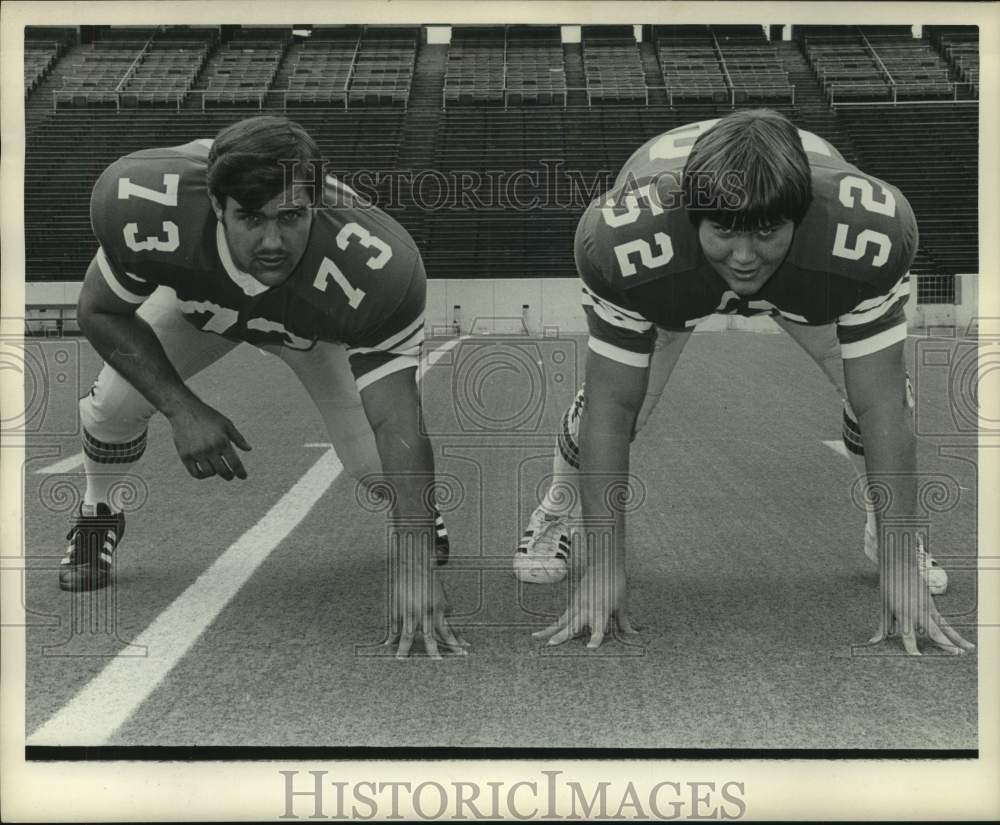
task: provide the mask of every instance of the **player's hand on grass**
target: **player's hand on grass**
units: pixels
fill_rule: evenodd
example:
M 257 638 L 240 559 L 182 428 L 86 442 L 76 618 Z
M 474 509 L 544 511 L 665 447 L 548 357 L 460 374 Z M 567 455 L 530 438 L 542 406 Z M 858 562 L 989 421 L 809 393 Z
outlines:
M 590 632 L 590 637 L 586 647 L 593 649 L 599 647 L 608 633 L 619 639 L 619 634 L 625 637 L 635 636 L 638 632 L 629 619 L 627 607 L 627 581 L 624 569 L 609 563 L 600 562 L 590 564 L 584 574 L 574 586 L 569 607 L 556 622 L 542 630 L 533 633 L 533 639 L 548 640 L 548 645 L 557 645 Z
M 441 659 L 441 649 L 454 654 L 465 655 L 470 645 L 450 628 L 447 618 L 449 607 L 444 588 L 429 559 L 407 557 L 393 564 L 393 580 L 392 631 L 384 645 L 396 648 L 396 658 L 407 658 L 412 652 L 416 655 L 414 644 L 418 636 L 421 640 L 425 654 L 434 659 Z
M 918 646 L 918 639 L 929 640 L 943 650 L 956 655 L 974 649 L 975 645 L 966 640 L 948 624 L 938 611 L 926 581 L 919 571 L 916 552 L 888 553 L 880 562 L 880 584 L 881 610 L 878 630 L 869 642 L 874 644 L 899 635 L 907 654 L 921 656 Z
M 181 461 L 192 477 L 202 479 L 217 475 L 228 481 L 234 478 L 247 479 L 247 472 L 232 445 L 249 452 L 251 447 L 232 421 L 208 405 L 196 400 L 186 405 L 168 418 L 173 429 L 174 443 Z

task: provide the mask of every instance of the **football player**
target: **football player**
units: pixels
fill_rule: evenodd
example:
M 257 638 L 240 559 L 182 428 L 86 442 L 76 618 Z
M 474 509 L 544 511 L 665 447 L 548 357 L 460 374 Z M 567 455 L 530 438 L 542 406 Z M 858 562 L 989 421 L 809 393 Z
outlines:
M 149 418 L 158 410 L 169 420 L 179 458 L 194 479 L 248 477 L 239 453 L 251 447 L 234 422 L 199 398 L 185 381 L 244 342 L 276 355 L 291 367 L 319 409 L 339 458 L 373 495 L 386 495 L 393 524 L 394 638 L 399 656 L 408 654 L 416 633 L 422 633 L 428 654 L 438 656 L 438 643 L 458 652 L 464 649 L 444 618 L 444 593 L 433 572 L 432 558 L 446 559 L 447 536 L 432 504 L 433 454 L 422 428 L 415 376 L 422 339 L 426 280 L 416 243 L 396 221 L 323 173 L 320 149 L 303 127 L 282 117 L 262 116 L 240 121 L 222 130 L 214 140 L 136 152 L 113 163 L 97 180 L 91 200 L 91 221 L 100 246 L 86 274 L 78 304 L 79 326 L 106 363 L 91 390 L 80 402 L 87 489 L 58 575 L 63 590 L 98 589 L 110 583 L 113 555 L 124 534 L 124 513 L 115 511 L 110 490 L 144 453 Z
M 878 531 L 866 530 L 866 551 L 879 554 L 883 614 L 878 639 L 899 628 L 907 651 L 916 654 L 918 635 L 953 653 L 973 647 L 940 617 L 927 586 L 940 569 L 933 567 L 920 537 L 901 526 L 916 507 L 916 448 L 908 413 L 911 404 L 903 350 L 906 334 L 904 307 L 911 287 L 908 269 L 917 248 L 917 226 L 910 206 L 899 190 L 850 166 L 830 144 L 813 134 L 799 131 L 776 111 L 752 110 L 675 129 L 648 142 L 630 158 L 610 191 L 590 204 L 579 222 L 574 250 L 590 332 L 584 387 L 565 415 L 550 490 L 530 522 L 513 561 L 520 579 L 551 582 L 564 576 L 569 546 L 567 512 L 577 492 L 588 556 L 568 609 L 555 623 L 534 635 L 556 645 L 590 630 L 589 647 L 600 646 L 606 632 L 635 633 L 628 618 L 622 490 L 627 486 L 630 443 L 655 405 L 696 323 L 713 313 L 772 313 L 842 391 L 846 440 L 854 453 L 864 453 L 867 478 L 891 491 L 892 517 L 872 513 L 891 549 L 876 551 Z

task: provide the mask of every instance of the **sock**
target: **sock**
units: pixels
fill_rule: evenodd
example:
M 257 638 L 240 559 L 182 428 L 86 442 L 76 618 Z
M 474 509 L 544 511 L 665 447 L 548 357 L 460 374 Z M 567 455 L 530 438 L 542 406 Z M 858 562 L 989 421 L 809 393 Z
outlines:
M 111 491 L 140 459 L 145 449 L 147 434 L 145 430 L 136 438 L 130 441 L 121 443 L 103 442 L 83 428 L 84 466 L 86 477 L 86 486 L 83 503 L 83 514 L 88 515 L 96 515 L 96 505 L 102 503 L 107 504 L 112 513 L 121 512 L 111 499 Z
M 540 506 L 546 515 L 554 518 L 560 516 L 567 517 L 579 512 L 580 504 L 580 492 L 578 482 L 578 469 L 569 464 L 558 450 L 554 456 L 552 481 Z

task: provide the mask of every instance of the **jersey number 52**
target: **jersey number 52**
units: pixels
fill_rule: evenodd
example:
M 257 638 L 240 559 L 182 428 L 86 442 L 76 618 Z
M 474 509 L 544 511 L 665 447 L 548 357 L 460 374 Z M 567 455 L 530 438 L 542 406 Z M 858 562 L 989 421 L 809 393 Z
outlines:
M 844 223 L 837 225 L 833 251 L 835 256 L 854 261 L 862 259 L 869 251 L 869 245 L 876 247 L 871 266 L 882 267 L 888 260 L 891 252 L 892 242 L 888 235 L 871 229 L 862 230 L 851 243 L 849 238 L 850 226 Z M 888 217 L 895 217 L 896 203 L 892 192 L 886 189 L 881 190 L 880 197 L 876 197 L 875 187 L 870 180 L 848 174 L 841 180 L 839 191 L 839 201 L 845 207 L 856 208 L 860 198 L 860 206 L 866 211 Z

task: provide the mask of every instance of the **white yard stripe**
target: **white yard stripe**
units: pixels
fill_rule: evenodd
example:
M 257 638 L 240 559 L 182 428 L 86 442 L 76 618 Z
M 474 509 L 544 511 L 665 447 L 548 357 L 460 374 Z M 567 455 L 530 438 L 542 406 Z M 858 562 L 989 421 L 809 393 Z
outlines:
M 449 340 L 429 353 L 418 368 L 417 381 L 419 381 L 428 370 L 441 360 L 444 355 L 463 341 L 467 340 L 471 336 L 461 336 L 457 338 Z
M 842 440 L 831 440 L 821 442 L 832 450 L 845 458 L 850 459 L 852 454 L 847 449 Z
M 84 458 L 83 451 L 34 471 L 34 474 L 48 474 L 65 473 L 70 471 L 83 464 Z
M 104 745 L 139 707 L 194 644 L 267 557 L 305 517 L 344 468 L 332 450 L 326 452 L 272 508 L 231 546 L 134 640 L 134 644 L 148 648 L 149 656 L 142 658 L 116 657 L 66 705 L 27 740 L 29 745 Z

